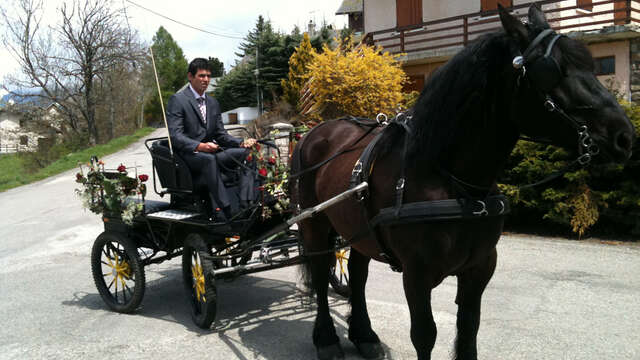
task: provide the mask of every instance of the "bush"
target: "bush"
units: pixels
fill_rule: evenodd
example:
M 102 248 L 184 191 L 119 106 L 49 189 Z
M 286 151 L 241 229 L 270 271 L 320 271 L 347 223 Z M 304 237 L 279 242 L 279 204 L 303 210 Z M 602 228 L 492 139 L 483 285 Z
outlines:
M 382 53 L 381 48 L 375 48 L 363 44 L 353 48 L 350 41 L 340 45 L 336 49 L 332 49 L 325 45 L 322 53 L 314 55 L 313 62 L 308 66 L 309 70 L 307 74 L 309 90 L 315 103 L 307 113 L 317 118 L 330 118 L 339 115 L 348 115 L 373 118 L 379 113 L 394 114 L 403 99 L 402 86 L 407 81 L 407 77 L 394 56 L 388 53 Z M 331 112 L 329 116 L 324 115 L 327 111 Z

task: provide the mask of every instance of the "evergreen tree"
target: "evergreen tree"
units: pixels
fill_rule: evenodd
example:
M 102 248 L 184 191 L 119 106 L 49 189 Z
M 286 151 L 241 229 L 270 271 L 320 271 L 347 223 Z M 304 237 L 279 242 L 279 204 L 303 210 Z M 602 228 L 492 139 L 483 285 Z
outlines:
M 181 48 L 177 44 L 168 31 L 161 26 L 153 37 L 153 42 L 152 47 L 163 100 L 166 105 L 168 98 L 186 84 L 187 80 L 188 63 Z M 145 119 L 147 123 L 160 122 L 162 118 L 162 112 L 153 73 L 153 69 L 148 68 L 146 72 L 146 87 L 148 91 L 147 100 L 145 106 Z
M 253 73 L 253 67 L 246 62 L 240 62 L 228 73 L 223 76 L 218 82 L 213 94 L 220 104 L 222 113 L 242 106 L 256 106 L 256 94 L 255 77 Z
M 289 71 L 287 79 L 282 79 L 283 99 L 297 109 L 299 100 L 301 88 L 306 81 L 305 74 L 307 73 L 309 64 L 313 61 L 314 55 L 316 52 L 312 46 L 308 34 L 304 33 L 302 41 L 291 56 L 289 60 Z
M 213 78 L 222 77 L 224 74 L 224 63 L 219 60 L 218 58 L 214 57 L 208 57 L 208 63 L 211 69 L 212 77 Z

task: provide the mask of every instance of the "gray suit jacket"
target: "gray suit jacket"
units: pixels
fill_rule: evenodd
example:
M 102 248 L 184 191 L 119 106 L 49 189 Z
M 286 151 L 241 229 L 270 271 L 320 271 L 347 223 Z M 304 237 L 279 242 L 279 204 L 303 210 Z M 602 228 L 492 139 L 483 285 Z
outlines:
M 205 94 L 206 102 L 206 114 L 207 118 L 206 127 L 203 123 L 201 113 L 194 95 L 190 88 L 188 87 L 170 97 L 167 107 L 166 115 L 173 147 L 179 152 L 188 152 L 193 153 L 200 142 L 205 142 L 214 141 L 224 148 L 237 147 L 242 143 L 242 139 L 236 138 L 228 134 L 223 125 L 219 104 L 217 100 Z

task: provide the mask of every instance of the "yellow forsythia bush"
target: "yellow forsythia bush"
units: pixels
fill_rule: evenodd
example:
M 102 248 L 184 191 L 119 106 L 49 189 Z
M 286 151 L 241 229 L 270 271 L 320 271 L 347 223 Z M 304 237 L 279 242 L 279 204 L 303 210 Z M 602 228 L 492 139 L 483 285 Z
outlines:
M 314 97 L 314 101 L 319 107 L 334 106 L 338 112 L 355 116 L 373 118 L 379 113 L 395 114 L 396 109 L 403 99 L 402 86 L 408 79 L 396 58 L 388 53 L 382 53 L 381 48 L 376 48 L 365 45 L 359 45 L 355 47 L 343 43 L 334 50 L 325 45 L 322 53 L 314 55 L 314 61 L 309 65 L 307 74 L 309 90 Z

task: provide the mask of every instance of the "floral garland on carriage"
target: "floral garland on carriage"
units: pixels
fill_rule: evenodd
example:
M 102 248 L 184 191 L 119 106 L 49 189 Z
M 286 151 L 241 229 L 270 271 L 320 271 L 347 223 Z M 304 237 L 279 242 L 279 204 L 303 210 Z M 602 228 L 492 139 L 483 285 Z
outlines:
M 146 174 L 137 175 L 137 168 L 133 167 L 136 175 L 132 177 L 128 176 L 129 168 L 121 164 L 114 170 L 105 170 L 105 163 L 93 156 L 88 164 L 80 164 L 80 170 L 76 175 L 76 182 L 83 185 L 80 189 L 75 189 L 76 194 L 82 199 L 83 207 L 97 214 L 111 213 L 120 215 L 124 223 L 131 225 L 134 218 L 143 211 L 143 201 L 131 201 L 129 197 L 137 197 L 143 200 L 147 191 L 145 183 L 149 178 Z
M 131 168 L 121 164 L 114 170 L 105 169 L 105 163 L 93 156 L 87 164 L 80 164 L 80 170 L 76 175 L 76 182 L 83 186 L 74 191 L 81 198 L 83 207 L 97 214 L 119 214 L 125 224 L 131 225 L 134 218 L 143 212 L 145 195 L 147 190 L 145 183 L 150 177 L 145 174 L 137 175 L 137 167 Z M 288 163 L 289 155 L 304 133 L 309 130 L 305 125 L 294 129 L 288 134 L 282 134 L 277 130 L 271 131 L 264 140 L 271 141 L 277 147 L 255 145 L 247 157 L 247 163 L 255 162 L 257 174 L 261 180 L 261 184 L 258 188 L 262 210 L 261 216 L 263 220 L 271 218 L 275 213 L 282 214 L 288 211 L 290 202 L 288 191 L 289 170 Z M 281 149 L 278 145 L 280 140 L 286 140 L 287 156 L 280 156 Z M 130 177 L 128 172 L 134 168 L 134 176 Z M 138 201 L 132 201 L 131 197 L 137 197 Z

